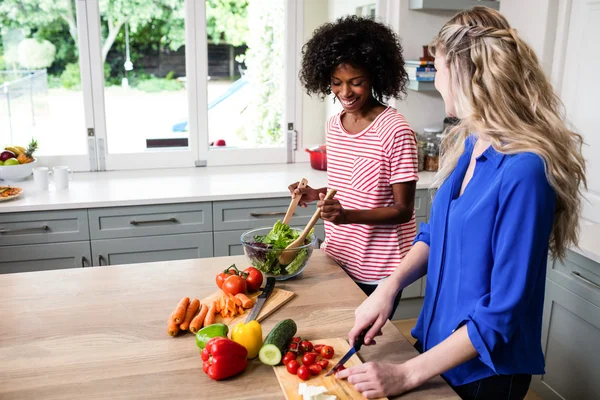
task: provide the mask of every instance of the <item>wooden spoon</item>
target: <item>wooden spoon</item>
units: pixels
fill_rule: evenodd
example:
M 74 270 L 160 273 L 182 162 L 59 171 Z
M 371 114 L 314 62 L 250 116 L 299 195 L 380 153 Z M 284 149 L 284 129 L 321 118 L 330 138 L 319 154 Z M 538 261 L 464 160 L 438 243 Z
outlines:
M 297 207 L 302 196 L 300 195 L 294 195 L 282 223 L 288 225 Z M 299 183 L 297 188 L 301 189 L 306 188 L 308 183 L 306 179 L 302 178 Z
M 279 263 L 282 265 L 289 265 L 294 259 L 297 255 L 299 251 L 298 247 L 300 247 L 303 245 L 306 238 L 320 217 L 321 209 L 317 207 L 317 209 L 313 215 L 305 228 L 298 238 L 288 245 L 284 251 L 280 254 L 279 259 Z M 328 200 L 332 199 L 335 195 L 337 191 L 334 189 L 330 189 L 325 196 L 324 200 Z

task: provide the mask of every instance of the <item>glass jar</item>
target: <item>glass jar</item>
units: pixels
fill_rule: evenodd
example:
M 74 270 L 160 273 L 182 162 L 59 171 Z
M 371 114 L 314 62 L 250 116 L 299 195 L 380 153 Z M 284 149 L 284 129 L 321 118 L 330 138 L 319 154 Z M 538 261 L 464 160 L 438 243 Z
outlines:
M 425 156 L 425 171 L 436 172 L 439 166 L 439 144 L 434 141 L 429 141 L 427 145 Z
M 420 172 L 424 170 L 425 169 L 426 147 L 428 142 L 427 140 L 423 135 L 417 134 L 418 154 L 418 171 Z

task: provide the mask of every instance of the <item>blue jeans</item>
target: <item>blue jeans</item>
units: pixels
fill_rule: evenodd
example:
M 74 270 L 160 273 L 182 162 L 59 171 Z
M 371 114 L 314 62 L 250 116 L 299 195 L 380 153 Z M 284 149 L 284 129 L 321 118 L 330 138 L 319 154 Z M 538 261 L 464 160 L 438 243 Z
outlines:
M 524 374 L 515 374 L 511 375 L 496 375 L 485 378 L 463 385 L 454 386 L 446 381 L 463 400 L 523 400 L 527 393 L 530 385 L 532 376 Z M 419 353 L 423 352 L 421 341 L 417 341 L 414 346 Z

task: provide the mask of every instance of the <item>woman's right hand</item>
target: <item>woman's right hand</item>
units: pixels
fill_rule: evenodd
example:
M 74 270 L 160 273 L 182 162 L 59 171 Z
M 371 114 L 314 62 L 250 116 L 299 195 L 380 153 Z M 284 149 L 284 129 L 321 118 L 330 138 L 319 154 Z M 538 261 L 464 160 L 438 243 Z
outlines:
M 299 203 L 300 207 L 306 207 L 308 203 L 315 201 L 319 199 L 319 191 L 314 189 L 309 186 L 302 188 L 298 188 L 299 182 L 296 182 L 288 186 L 288 188 L 293 198 L 297 195 L 302 196 Z
M 395 295 L 386 288 L 384 284 L 380 284 L 377 288 L 355 311 L 355 321 L 354 326 L 348 334 L 350 345 L 354 345 L 355 340 L 362 331 L 371 326 L 365 336 L 364 341 L 364 345 L 369 345 L 376 344 L 374 337 L 382 335 L 381 330 L 392 313 L 393 303 Z

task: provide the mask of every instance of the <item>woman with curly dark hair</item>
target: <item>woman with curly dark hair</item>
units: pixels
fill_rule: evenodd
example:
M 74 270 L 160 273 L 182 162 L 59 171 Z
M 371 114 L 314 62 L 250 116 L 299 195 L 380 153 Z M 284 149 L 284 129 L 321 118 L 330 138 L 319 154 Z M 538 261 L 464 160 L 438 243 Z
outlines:
M 301 205 L 320 199 L 321 217 L 325 220 L 326 236 L 323 248 L 330 257 L 334 258 L 367 295 L 371 294 L 380 282 L 392 274 L 410 248 L 416 233 L 414 202 L 417 173 L 417 145 L 415 135 L 402 115 L 385 103 L 387 98 L 399 98 L 405 93 L 408 77 L 404 67 L 401 44 L 391 29 L 375 21 L 355 16 L 349 16 L 321 26 L 304 47 L 300 79 L 308 94 L 317 94 L 322 100 L 332 92 L 344 110 L 327 121 L 327 141 L 328 186 L 337 189 L 336 200 L 323 200 L 327 188 L 297 188 L 297 182 L 289 186 L 293 196 L 301 195 Z M 400 292 L 396 297 L 392 313 L 401 297 Z

